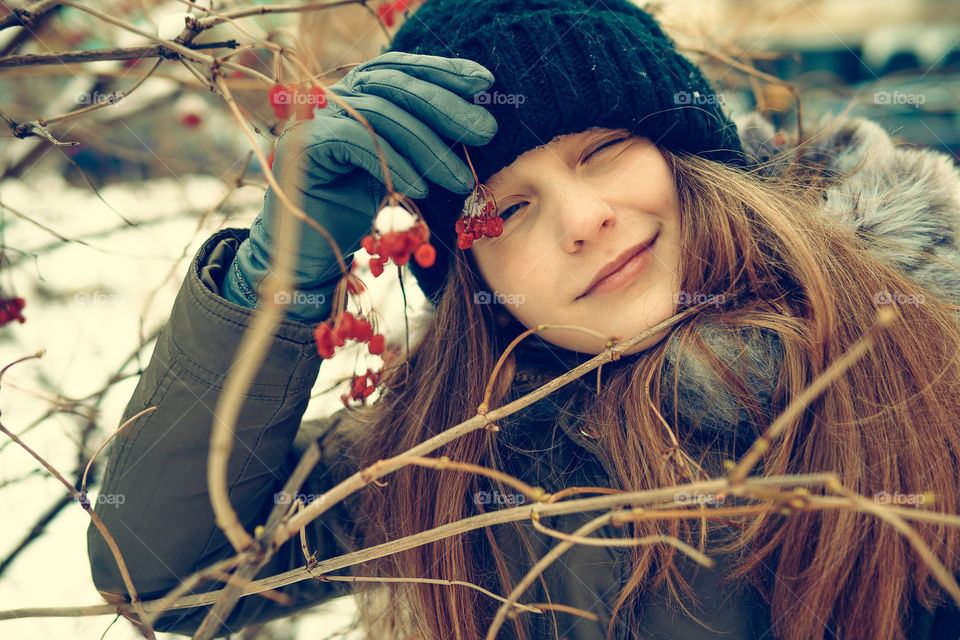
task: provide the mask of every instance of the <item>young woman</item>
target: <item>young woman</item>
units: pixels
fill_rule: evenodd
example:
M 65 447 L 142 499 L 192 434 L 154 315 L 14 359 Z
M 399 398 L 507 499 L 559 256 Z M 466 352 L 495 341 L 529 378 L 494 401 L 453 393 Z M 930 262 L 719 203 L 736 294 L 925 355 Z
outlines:
M 370 407 L 300 424 L 320 363 L 312 329 L 332 313 L 328 300 L 340 275 L 327 242 L 307 227 L 302 228 L 293 303 L 242 406 L 229 467 L 230 498 L 248 532 L 263 522 L 306 444 L 319 437 L 324 457 L 300 492 L 317 495 L 367 464 L 396 455 L 476 413 L 498 357 L 521 331 L 541 325 L 574 325 L 628 339 L 697 302 L 714 302 L 602 368 L 601 378 L 578 379 L 496 425 L 455 440 L 433 454 L 502 470 L 551 493 L 573 486 L 643 491 L 722 475 L 800 391 L 865 334 L 882 305 L 895 305 L 896 319 L 869 351 L 790 423 L 754 473 L 772 475 L 831 471 L 862 496 L 935 496 L 933 511 L 960 512 L 960 306 L 960 175 L 947 157 L 898 147 L 873 123 L 858 120 L 822 122 L 817 136 L 791 150 L 756 116 L 731 124 L 700 72 L 681 56 L 650 16 L 626 1 L 430 0 L 405 23 L 388 52 L 352 70 L 333 90 L 368 119 L 385 151 L 394 187 L 418 201 L 437 253 L 433 266 L 409 265 L 436 309 L 435 318 L 403 364 L 384 372 L 382 397 Z M 645 521 L 597 530 L 599 539 L 670 535 L 702 548 L 718 562 L 705 570 L 669 545 L 618 546 L 574 545 L 520 598 L 542 612 L 519 612 L 498 638 L 619 638 L 935 639 L 960 637 L 960 612 L 903 535 L 871 514 L 840 508 L 712 519 L 707 508 L 702 520 Z M 206 462 L 213 409 L 269 268 L 278 200 L 271 190 L 251 230 L 228 229 L 212 236 L 197 255 L 124 416 L 157 405 L 114 441 L 101 491 L 127 495 L 122 505 L 97 509 L 120 546 L 142 598 L 159 597 L 188 575 L 233 552 L 214 520 L 206 488 Z M 399 470 L 323 514 L 306 529 L 309 548 L 320 560 L 521 502 L 514 489 L 476 474 L 411 466 Z M 306 171 L 296 189 L 304 205 L 347 252 L 358 249 L 384 192 L 370 133 L 333 104 L 281 135 L 274 167 L 280 176 Z M 371 576 L 465 581 L 505 596 L 556 540 L 525 522 L 492 526 L 388 556 L 355 571 Z M 373 638 L 482 638 L 500 602 L 462 585 L 388 582 L 357 590 L 364 627 Z M 586 332 L 555 328 L 521 341 L 498 376 L 490 406 L 502 406 L 602 351 L 605 341 Z M 257 596 L 243 598 L 220 630 L 224 634 L 352 591 L 354 584 L 310 580 L 285 586 L 288 606 Z M 460 144 L 497 203 L 503 232 L 469 239 L 456 223 L 475 184 Z M 953 576 L 960 572 L 960 535 L 945 524 L 913 521 L 912 526 Z M 107 599 L 124 598 L 123 583 L 100 533 L 91 528 L 89 545 L 94 581 Z M 291 541 L 260 572 L 260 578 L 304 566 L 299 541 Z M 189 633 L 208 610 L 169 611 L 156 628 Z M 546 518 L 541 524 L 569 534 L 597 515 L 593 512 Z

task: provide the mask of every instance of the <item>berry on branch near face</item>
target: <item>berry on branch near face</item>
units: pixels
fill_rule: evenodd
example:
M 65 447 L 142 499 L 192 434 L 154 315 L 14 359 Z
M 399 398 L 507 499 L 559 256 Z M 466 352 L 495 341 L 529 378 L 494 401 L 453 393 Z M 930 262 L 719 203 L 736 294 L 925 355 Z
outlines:
M 365 374 L 359 375 L 355 375 L 351 381 L 350 390 L 350 394 L 341 394 L 341 400 L 345 406 L 349 407 L 351 400 L 357 401 L 361 404 L 365 404 L 366 398 L 370 396 L 375 390 L 380 381 L 381 376 L 381 372 L 374 372 L 368 368 Z
M 414 257 L 419 266 L 426 268 L 431 266 L 435 263 L 436 252 L 435 248 L 428 244 L 423 244 L 417 248 L 414 254 Z
M 332 326 L 329 320 L 318 324 L 314 330 L 314 336 L 319 355 L 326 359 L 333 357 L 336 348 L 344 345 L 346 340 L 354 340 L 361 343 L 370 343 L 370 349 L 375 349 L 374 340 L 380 335 L 379 347 L 382 353 L 383 339 L 381 334 L 374 334 L 372 324 L 367 318 L 357 317 L 347 311 L 341 311 L 333 320 Z
M 408 263 L 411 257 L 422 256 L 423 260 L 417 257 L 417 264 L 426 267 L 433 264 L 437 252 L 429 244 L 429 229 L 404 207 L 390 205 L 380 210 L 375 219 L 373 233 L 364 237 L 361 241 L 361 246 L 373 257 L 370 262 L 371 273 L 376 277 L 382 274 L 387 260 L 392 260 L 396 265 L 401 266 Z
M 478 187 L 465 201 L 462 216 L 455 222 L 455 229 L 458 236 L 457 247 L 463 250 L 470 248 L 474 240 L 486 237 L 498 237 L 502 234 L 503 224 L 502 218 L 496 214 L 496 205 L 492 199 L 487 199 Z

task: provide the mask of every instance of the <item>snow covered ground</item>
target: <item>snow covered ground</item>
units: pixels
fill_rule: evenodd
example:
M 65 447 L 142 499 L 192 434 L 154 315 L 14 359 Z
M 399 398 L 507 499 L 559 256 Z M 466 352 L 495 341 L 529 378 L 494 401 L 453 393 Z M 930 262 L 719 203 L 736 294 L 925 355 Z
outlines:
M 13 323 L 0 329 L 0 366 L 44 348 L 45 356 L 18 364 L 3 375 L 0 402 L 3 424 L 21 437 L 69 479 L 77 466 L 78 437 L 86 421 L 82 416 L 62 412 L 26 430 L 49 410 L 60 394 L 76 401 L 100 390 L 149 334 L 165 322 L 188 265 L 201 243 L 220 227 L 247 227 L 259 210 L 263 192 L 253 188 L 239 189 L 198 227 L 202 215 L 222 199 L 228 188 L 213 177 L 187 176 L 101 188 L 104 203 L 89 188 L 72 186 L 52 172 L 32 172 L 26 180 L 0 182 L 0 202 L 73 241 L 67 242 L 3 209 L 2 238 L 8 262 L 0 272 L 0 286 L 6 294 L 26 298 L 25 324 Z M 102 604 L 89 575 L 85 539 L 88 517 L 77 504 L 69 504 L 0 578 L 0 609 Z M 0 442 L 0 557 L 5 557 L 46 509 L 66 493 L 61 484 L 44 472 L 36 474 L 37 463 L 17 445 Z M 99 639 L 114 616 L 78 618 L 33 618 L 0 622 L 0 638 L 64 638 Z M 291 621 L 275 623 L 272 638 L 319 638 L 347 624 L 354 606 L 349 597 L 324 605 Z M 80 401 L 79 412 L 96 411 L 99 430 L 89 439 L 86 459 L 117 425 L 136 384 L 136 375 L 113 384 L 97 408 L 89 401 Z M 404 329 L 397 284 L 366 276 L 377 308 L 383 310 L 389 336 Z M 324 365 L 315 390 L 328 389 L 335 380 L 353 373 L 354 355 L 347 353 Z M 338 390 L 312 400 L 306 418 L 327 414 L 341 407 Z M 104 636 L 112 640 L 140 637 L 122 618 Z M 152 341 L 122 371 L 129 375 L 147 364 L 153 347 Z M 424 302 L 417 287 L 406 287 L 413 314 L 422 311 Z M 128 228 L 119 214 L 137 224 Z M 369 366 L 376 368 L 380 360 L 371 356 Z

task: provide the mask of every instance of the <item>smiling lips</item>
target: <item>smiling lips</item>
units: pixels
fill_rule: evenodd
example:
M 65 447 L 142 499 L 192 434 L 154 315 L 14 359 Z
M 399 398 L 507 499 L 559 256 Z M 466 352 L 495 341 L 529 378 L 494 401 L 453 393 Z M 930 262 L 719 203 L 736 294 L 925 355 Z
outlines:
M 576 298 L 579 299 L 590 294 L 616 290 L 629 282 L 644 269 L 650 260 L 650 252 L 646 251 L 656 240 L 659 236 L 659 232 L 651 238 L 626 250 L 598 271 L 586 290 Z

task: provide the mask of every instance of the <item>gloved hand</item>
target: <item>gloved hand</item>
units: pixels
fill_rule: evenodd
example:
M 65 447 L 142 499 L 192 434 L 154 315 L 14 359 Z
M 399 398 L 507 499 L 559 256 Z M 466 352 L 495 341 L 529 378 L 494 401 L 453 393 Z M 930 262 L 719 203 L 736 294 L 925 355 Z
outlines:
M 358 66 L 329 88 L 366 118 L 376 132 L 386 157 L 394 189 L 412 198 L 425 198 L 429 190 L 424 178 L 454 192 L 469 194 L 475 185 L 470 169 L 438 136 L 475 146 L 487 144 L 497 131 L 497 122 L 486 109 L 467 100 L 492 85 L 495 79 L 487 69 L 471 60 L 395 52 L 382 54 Z M 348 265 L 363 236 L 369 233 L 379 204 L 386 192 L 373 138 L 365 128 L 330 99 L 325 109 L 314 110 L 315 119 L 298 122 L 285 129 L 279 138 L 272 168 L 281 186 L 287 185 L 283 177 L 292 171 L 300 176 L 294 189 L 285 188 L 288 196 L 335 238 Z M 329 243 L 309 225 L 296 220 L 301 232 L 293 276 L 295 288 L 286 315 L 301 322 L 319 322 L 330 316 L 332 295 L 341 274 Z M 260 286 L 270 271 L 276 217 L 283 205 L 272 189 L 268 187 L 262 211 L 251 226 L 249 238 L 242 243 L 223 281 L 222 296 L 235 304 L 254 308 Z

